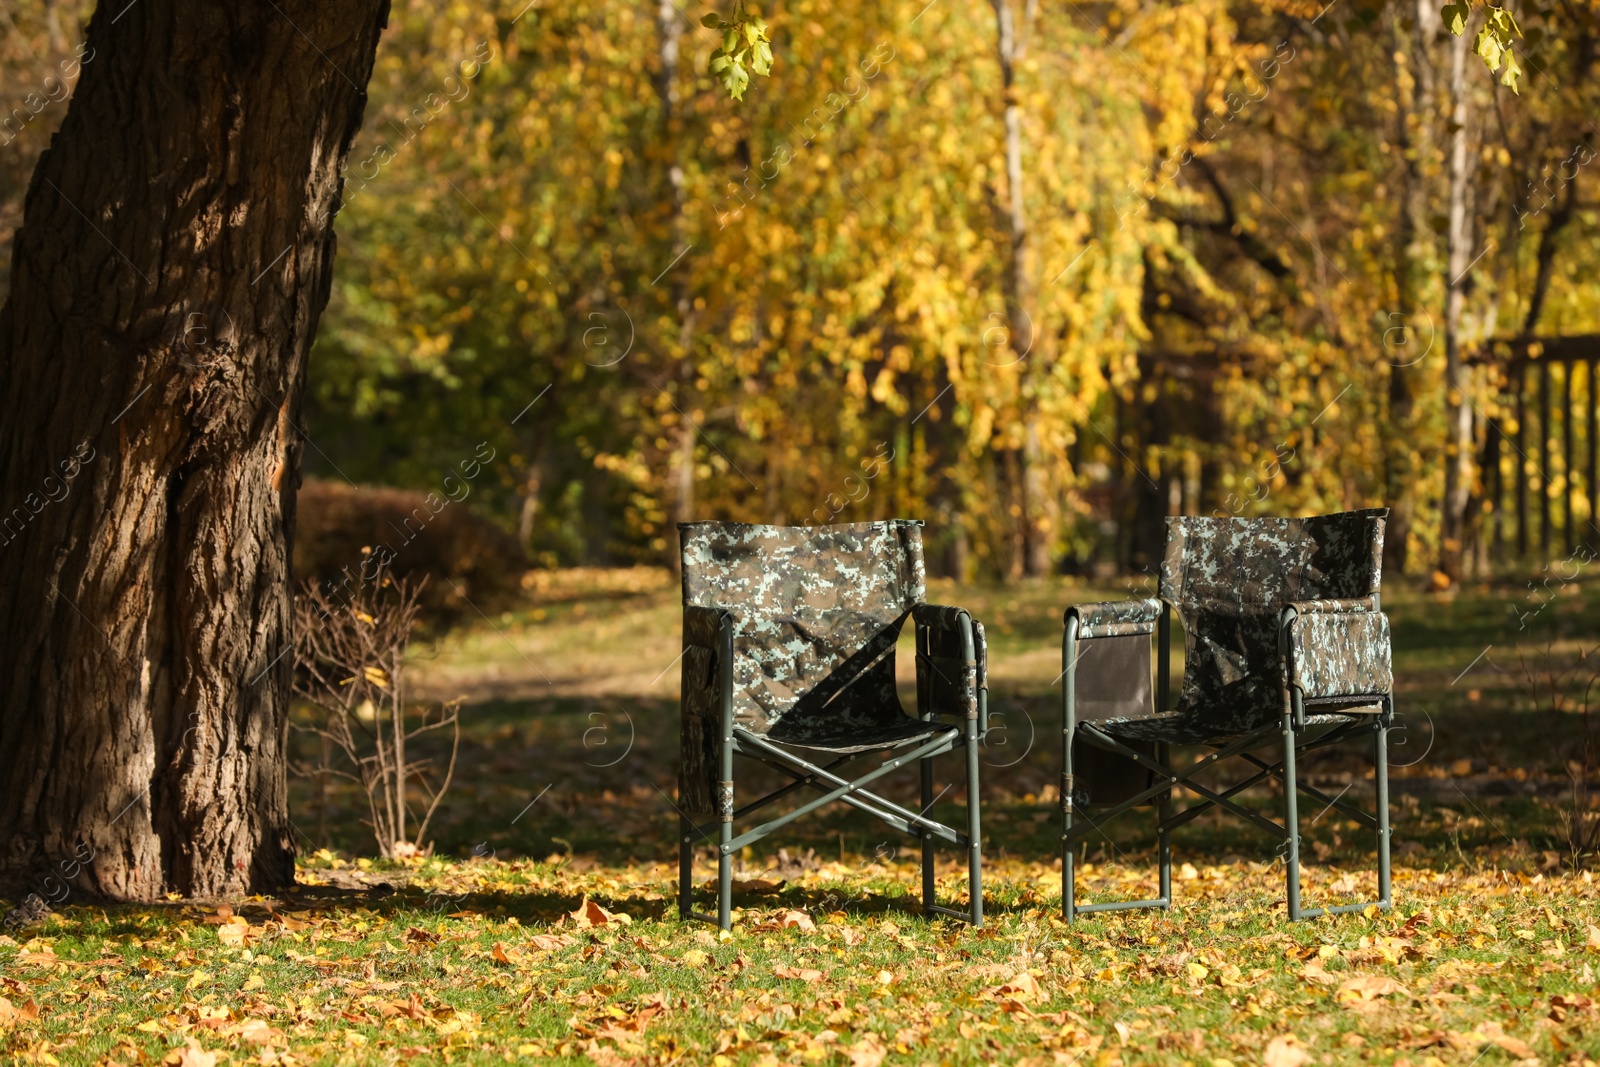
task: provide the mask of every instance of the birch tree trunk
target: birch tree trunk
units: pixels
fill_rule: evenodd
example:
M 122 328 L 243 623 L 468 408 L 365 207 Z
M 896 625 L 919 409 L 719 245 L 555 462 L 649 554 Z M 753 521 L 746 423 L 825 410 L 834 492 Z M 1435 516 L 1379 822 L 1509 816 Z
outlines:
M 1441 525 L 1440 569 L 1454 584 L 1462 580 L 1468 502 L 1472 491 L 1473 426 L 1467 373 L 1462 358 L 1461 330 L 1466 288 L 1472 262 L 1471 237 L 1468 216 L 1468 197 L 1471 174 L 1467 125 L 1469 117 L 1466 70 L 1469 42 L 1466 34 L 1451 37 L 1450 97 L 1451 119 L 1447 229 L 1447 281 L 1444 331 L 1446 364 L 1445 377 L 1446 407 L 1445 479 Z

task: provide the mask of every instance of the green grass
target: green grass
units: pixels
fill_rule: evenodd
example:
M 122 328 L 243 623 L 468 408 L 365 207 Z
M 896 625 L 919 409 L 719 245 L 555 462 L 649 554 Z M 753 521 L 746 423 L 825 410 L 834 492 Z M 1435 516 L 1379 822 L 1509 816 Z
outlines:
M 807 1064 L 943 1063 L 1136 1064 L 1592 1062 L 1600 1056 L 1600 895 L 1590 873 L 1573 869 L 1561 829 L 1579 717 L 1545 707 L 1519 673 L 1522 662 L 1569 655 L 1600 627 L 1584 584 L 1570 583 L 1537 617 L 1520 584 L 1447 597 L 1404 591 L 1389 595 L 1405 734 L 1395 741 L 1396 910 L 1287 924 L 1273 842 L 1239 822 L 1201 817 L 1176 835 L 1176 908 L 1059 922 L 1054 782 L 1060 613 L 1067 603 L 1125 592 L 1040 582 L 1013 589 L 936 587 L 930 598 L 969 606 L 989 627 L 1001 734 L 985 755 L 986 929 L 921 918 L 906 843 L 851 809 L 819 812 L 738 858 L 743 889 L 732 937 L 674 918 L 675 603 L 671 585 L 637 574 L 597 595 L 568 589 L 444 640 L 417 659 L 423 689 L 493 694 L 468 705 L 458 778 L 435 820 L 435 855 L 404 863 L 373 862 L 359 797 L 336 789 L 323 810 L 309 781 L 294 782 L 294 812 L 303 852 L 299 888 L 278 898 L 229 901 L 232 922 L 211 902 L 118 907 L 70 899 L 44 925 L 0 942 L 0 1054 L 13 1062 L 230 1063 L 525 1062 Z M 1368 898 L 1370 837 L 1347 820 L 1307 809 L 1308 904 Z M 1080 899 L 1149 895 L 1154 877 L 1150 819 L 1134 814 L 1085 849 Z M 1305 768 L 1325 790 L 1371 800 L 1362 753 L 1332 754 Z M 936 815 L 955 819 L 962 793 L 956 766 L 943 767 Z M 965 871 L 944 851 L 938 876 L 947 903 L 964 901 Z M 570 916 L 586 899 L 629 919 L 582 926 Z M 703 849 L 696 882 L 713 875 Z

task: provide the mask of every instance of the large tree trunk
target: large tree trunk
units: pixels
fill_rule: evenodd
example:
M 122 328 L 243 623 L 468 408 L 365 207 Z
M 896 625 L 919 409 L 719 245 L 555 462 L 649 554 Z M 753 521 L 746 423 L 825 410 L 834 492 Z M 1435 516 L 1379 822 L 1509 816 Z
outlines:
M 87 29 L 96 60 L 85 67 L 62 127 L 34 173 L 14 249 L 10 298 L 0 316 L 0 503 L 17 525 L 0 557 L 0 876 L 14 885 L 45 872 L 70 874 L 78 890 L 118 899 L 237 893 L 292 883 L 294 852 L 286 800 L 286 717 L 290 677 L 289 553 L 300 456 L 300 411 L 308 349 L 329 293 L 341 168 L 359 121 L 388 0 L 211 4 L 180 0 L 102 4 Z

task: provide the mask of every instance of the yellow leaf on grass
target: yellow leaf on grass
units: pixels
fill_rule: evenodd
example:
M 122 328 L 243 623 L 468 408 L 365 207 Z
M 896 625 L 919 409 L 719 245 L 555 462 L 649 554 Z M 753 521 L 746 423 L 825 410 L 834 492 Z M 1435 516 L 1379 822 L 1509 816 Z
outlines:
M 286 1036 L 282 1030 L 274 1029 L 263 1019 L 253 1018 L 244 1021 L 239 1027 L 238 1037 L 245 1042 L 258 1045 L 286 1045 Z
M 1406 987 L 1390 977 L 1379 975 L 1358 975 L 1345 980 L 1340 986 L 1337 994 L 1339 1001 L 1347 1006 L 1360 1007 L 1370 1004 L 1379 998 L 1396 993 L 1410 995 Z
M 1304 1045 L 1293 1034 L 1283 1034 L 1275 1037 L 1270 1041 L 1265 1051 L 1263 1060 L 1265 1067 L 1301 1067 L 1312 1059 L 1311 1055 Z
M 631 917 L 623 913 L 613 913 L 585 897 L 578 908 L 570 916 L 579 928 L 586 928 L 611 924 L 631 924 Z
M 815 932 L 816 928 L 815 924 L 806 912 L 795 910 L 786 911 L 779 924 L 785 928 L 794 928 L 804 932 Z
M 40 1011 L 38 1006 L 31 998 L 19 1006 L 14 1006 L 10 1000 L 4 997 L 0 997 L 0 1029 L 21 1023 L 33 1021 L 39 1018 Z
M 852 1067 L 879 1067 L 887 1054 L 887 1048 L 876 1035 L 867 1032 L 853 1044 L 842 1050 L 848 1058 Z
M 1334 985 L 1339 981 L 1338 977 L 1328 972 L 1320 959 L 1312 959 L 1306 963 L 1301 972 L 1302 976 L 1305 980 L 1325 985 Z
M 682 953 L 679 960 L 683 965 L 692 968 L 701 968 L 708 962 L 710 957 L 705 951 L 698 949 L 689 949 Z M 778 973 L 783 976 L 780 969 Z
M 162 1063 L 174 1067 L 216 1067 L 217 1061 L 216 1053 L 204 1050 L 194 1038 L 186 1038 L 186 1046 L 171 1051 L 163 1058 Z
M 998 997 L 1026 1001 L 1043 999 L 1043 994 L 1036 980 L 1030 972 L 1023 970 L 989 992 Z
M 1482 1025 L 1479 1029 L 1485 1039 L 1519 1059 L 1536 1058 L 1536 1053 L 1523 1041 L 1504 1032 L 1499 1022 L 1489 1022 Z

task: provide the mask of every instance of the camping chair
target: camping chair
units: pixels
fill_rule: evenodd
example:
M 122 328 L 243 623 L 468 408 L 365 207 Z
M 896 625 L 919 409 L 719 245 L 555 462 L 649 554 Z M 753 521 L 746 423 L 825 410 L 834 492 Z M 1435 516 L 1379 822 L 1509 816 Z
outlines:
M 684 602 L 680 782 L 679 914 L 731 927 L 732 857 L 742 848 L 834 800 L 850 804 L 921 840 L 924 914 L 943 913 L 983 924 L 977 750 L 988 728 L 984 628 L 962 609 L 925 605 L 921 522 L 893 521 L 812 527 L 786 527 L 714 522 L 680 524 Z M 932 758 L 961 747 L 966 755 L 967 829 L 962 833 L 927 817 L 934 800 Z M 970 911 L 957 912 L 934 903 L 934 840 L 968 851 Z M 902 626 L 909 615 L 916 624 L 918 718 L 906 715 L 896 694 L 894 654 Z M 789 775 L 794 781 L 734 809 L 734 755 L 750 757 Z M 716 917 L 693 911 L 691 902 L 693 849 L 698 841 L 715 842 L 718 858 L 718 907 Z M 922 811 L 910 810 L 864 789 L 878 777 L 920 762 Z M 791 811 L 736 835 L 735 821 L 808 786 L 822 793 Z M 864 773 L 844 772 L 845 765 L 886 749 L 894 756 Z
M 1378 602 L 1386 508 L 1299 519 L 1170 518 L 1157 599 L 1077 605 L 1066 612 L 1063 651 L 1063 836 L 1063 917 L 1070 922 L 1080 912 L 1171 906 L 1171 831 L 1218 806 L 1285 842 L 1288 915 L 1293 920 L 1362 909 L 1363 904 L 1302 910 L 1300 901 L 1297 793 L 1303 792 L 1377 832 L 1379 908 L 1391 906 L 1386 734 L 1393 717 L 1390 629 Z M 1152 802 L 1157 808 L 1159 895 L 1156 899 L 1075 904 L 1073 846 L 1123 811 Z M 1370 735 L 1375 763 L 1376 815 L 1298 780 L 1297 756 L 1364 734 Z M 1284 782 L 1284 826 L 1231 798 L 1269 777 Z M 1185 671 L 1177 707 L 1169 711 L 1170 613 L 1176 607 L 1185 629 Z M 1214 789 L 1195 780 L 1197 774 L 1235 756 L 1254 766 L 1256 772 L 1232 786 Z M 1215 750 L 1182 770 L 1170 760 L 1170 745 L 1199 744 Z M 1202 799 L 1174 812 L 1172 790 L 1181 785 Z M 1252 752 L 1272 740 L 1282 744 L 1281 759 L 1270 763 Z M 1158 655 L 1154 703 L 1150 683 L 1151 634 L 1157 634 Z

